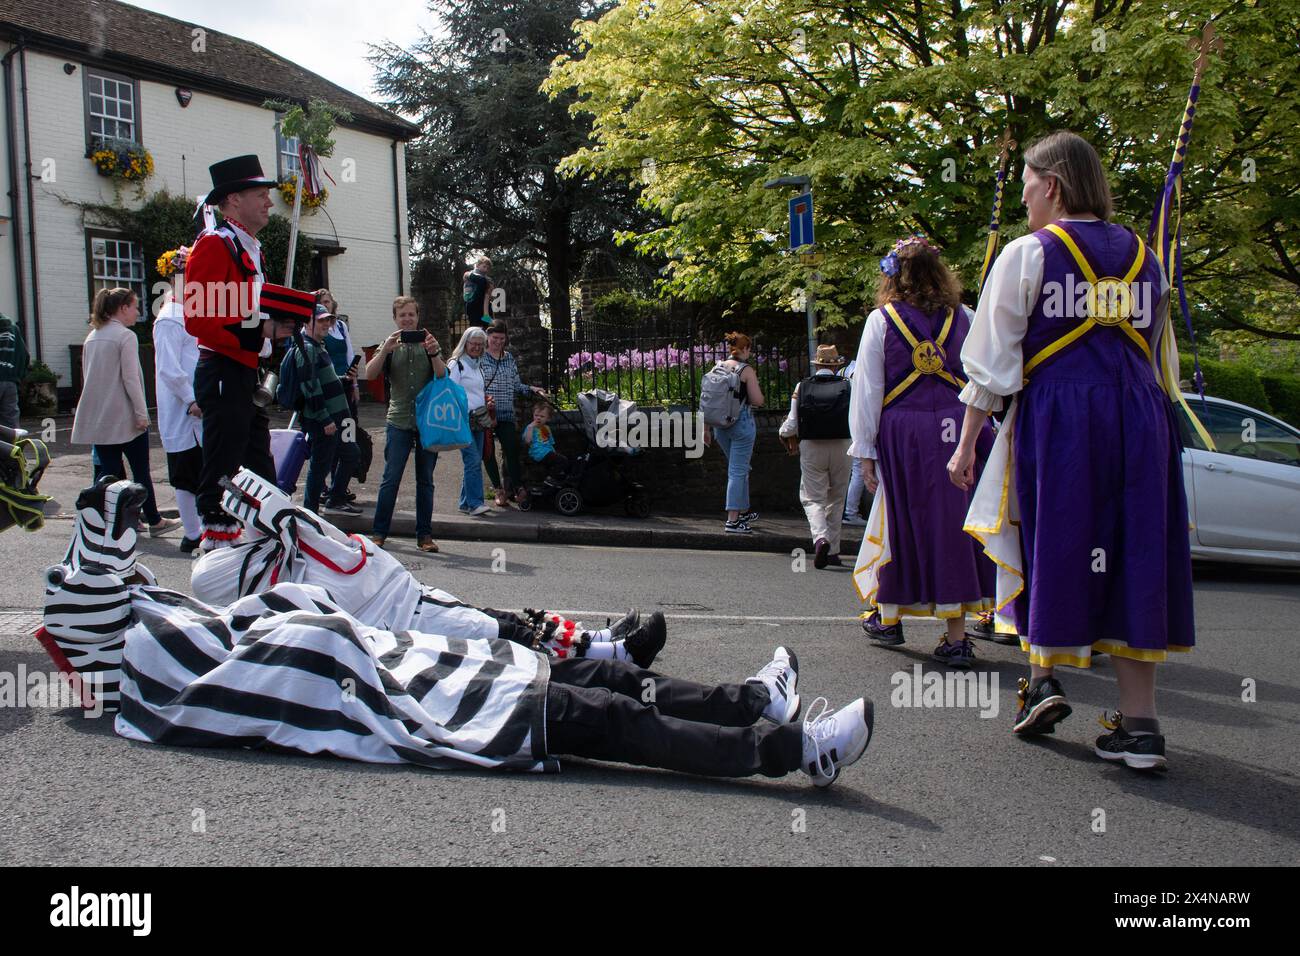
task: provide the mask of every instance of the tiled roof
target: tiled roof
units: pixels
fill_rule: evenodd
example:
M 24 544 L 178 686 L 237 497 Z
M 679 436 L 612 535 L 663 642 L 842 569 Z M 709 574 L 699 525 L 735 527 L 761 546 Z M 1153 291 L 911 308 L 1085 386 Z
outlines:
M 418 134 L 419 129 L 407 120 L 252 42 L 113 0 L 4 0 L 0 5 L 0 37 L 27 36 L 33 48 L 55 49 L 81 55 L 107 68 L 114 66 L 121 72 L 165 81 L 258 104 L 270 97 L 305 102 L 315 96 L 353 112 L 354 120 L 348 125 L 406 140 Z M 195 53 L 193 30 L 201 27 L 205 32 L 205 51 Z

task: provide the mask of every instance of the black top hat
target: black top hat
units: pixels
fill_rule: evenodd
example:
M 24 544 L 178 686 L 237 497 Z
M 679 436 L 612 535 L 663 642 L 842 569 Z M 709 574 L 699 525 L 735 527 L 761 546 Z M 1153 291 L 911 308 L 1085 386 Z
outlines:
M 253 153 L 224 160 L 209 167 L 213 188 L 204 201 L 209 205 L 216 205 L 225 197 L 235 192 L 254 187 L 276 185 L 275 180 L 265 177 L 258 156 Z

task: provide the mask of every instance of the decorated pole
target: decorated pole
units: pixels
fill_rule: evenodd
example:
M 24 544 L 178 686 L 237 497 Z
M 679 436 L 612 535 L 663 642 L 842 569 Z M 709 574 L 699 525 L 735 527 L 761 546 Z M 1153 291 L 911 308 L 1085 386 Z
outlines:
M 300 158 L 300 169 L 296 186 L 293 205 L 291 215 L 289 240 L 286 261 L 286 267 L 284 285 L 289 288 L 293 287 L 293 273 L 296 255 L 296 246 L 299 230 L 303 189 L 304 189 Z
M 1207 23 L 1199 40 L 1189 40 L 1189 47 L 1197 51 L 1193 78 L 1164 185 L 1153 214 L 1147 240 L 1165 273 L 1172 293 L 1176 291 L 1192 350 L 1194 365 L 1194 385 L 1204 399 L 1204 381 L 1197 354 L 1196 341 L 1183 281 L 1181 249 L 1181 206 L 1182 176 L 1203 73 L 1211 52 L 1223 50 L 1222 40 L 1217 37 L 1212 23 Z M 1210 449 L 1214 447 L 1213 440 L 1182 398 L 1179 386 L 1179 360 L 1173 324 L 1168 322 L 1163 333 L 1160 351 L 1164 386 L 1171 398 L 1183 407 L 1201 438 Z
M 982 293 L 987 277 L 997 253 L 1000 239 L 999 235 L 1000 219 L 1004 188 L 1010 153 L 1017 146 L 1008 128 L 999 142 L 1000 148 L 999 155 L 1000 159 L 995 186 L 995 193 L 985 254 L 977 289 L 977 294 Z

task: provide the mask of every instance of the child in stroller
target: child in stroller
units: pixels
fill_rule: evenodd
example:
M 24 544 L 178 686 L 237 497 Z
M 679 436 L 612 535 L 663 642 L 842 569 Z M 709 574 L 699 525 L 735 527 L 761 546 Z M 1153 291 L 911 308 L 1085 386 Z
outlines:
M 608 446 L 598 439 L 598 430 L 608 434 L 612 429 L 602 427 L 636 413 L 635 404 L 605 390 L 598 389 L 578 394 L 577 402 L 582 415 L 584 452 L 569 460 L 554 450 L 555 432 L 550 423 L 551 406 L 548 402 L 539 419 L 540 402 L 534 411 L 534 421 L 525 431 L 523 438 L 528 447 L 530 459 L 548 466 L 548 472 L 541 482 L 527 481 L 527 497 L 519 503 L 520 510 L 529 511 L 537 503 L 552 503 L 556 510 L 567 516 L 577 515 L 586 506 L 602 507 L 623 501 L 626 514 L 643 519 L 650 514 L 649 498 L 643 486 L 627 477 L 629 462 L 640 450 L 623 444 Z

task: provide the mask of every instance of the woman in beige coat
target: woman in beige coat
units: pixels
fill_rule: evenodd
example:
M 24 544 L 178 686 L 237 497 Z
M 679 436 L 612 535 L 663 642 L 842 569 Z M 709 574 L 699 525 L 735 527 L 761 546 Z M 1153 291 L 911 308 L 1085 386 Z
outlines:
M 82 355 L 82 391 L 73 422 L 72 443 L 93 445 L 95 482 L 105 475 L 124 477 L 123 456 L 130 465 L 133 480 L 145 487 L 146 497 L 142 511 L 152 537 L 160 536 L 178 527 L 179 520 L 163 518 L 158 511 L 150 471 L 148 432 L 150 424 L 139 357 L 138 341 L 131 329 L 140 316 L 139 299 L 132 290 L 120 288 L 102 289 L 95 296 L 90 321 L 93 328 L 85 340 Z

